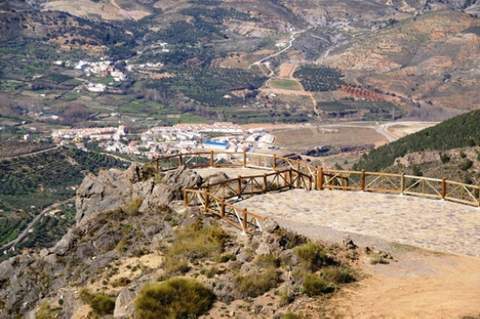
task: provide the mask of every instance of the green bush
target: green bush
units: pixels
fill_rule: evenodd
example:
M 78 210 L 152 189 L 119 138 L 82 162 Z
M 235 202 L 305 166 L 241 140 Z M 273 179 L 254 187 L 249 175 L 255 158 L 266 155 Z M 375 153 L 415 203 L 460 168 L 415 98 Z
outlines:
M 196 318 L 209 310 L 215 301 L 215 297 L 213 293 L 195 280 L 177 277 L 158 283 L 152 283 L 145 286 L 140 292 L 135 301 L 135 317 L 143 319 L 154 319 L 163 318 L 167 319 L 186 318 Z
M 440 153 L 440 158 L 442 163 L 445 164 L 449 162 L 451 158 L 448 154 L 442 153 Z
M 85 289 L 80 290 L 80 299 L 85 303 L 89 305 L 96 314 L 101 316 L 113 314 L 115 306 L 115 299 L 108 295 L 101 293 L 92 293 Z
M 228 234 L 218 225 L 210 225 L 206 226 L 196 223 L 197 224 L 188 225 L 177 230 L 175 240 L 171 247 L 168 250 L 167 255 L 175 258 L 184 257 L 191 260 L 208 257 L 213 257 L 223 253 L 224 245 L 228 238 Z
M 356 276 L 354 272 L 349 268 L 345 267 L 328 267 L 321 270 L 320 275 L 323 278 L 328 281 L 333 282 L 337 284 L 342 284 L 351 283 L 356 281 Z
M 468 159 L 464 159 L 459 165 L 459 168 L 464 171 L 466 171 L 473 167 L 473 163 L 472 161 Z
M 167 255 L 163 263 L 163 268 L 167 277 L 174 275 L 181 275 L 186 273 L 190 270 L 190 266 L 188 262 L 185 258 L 179 257 L 181 258 L 176 258 L 172 256 Z
M 330 265 L 334 265 L 335 261 L 330 257 L 328 256 L 323 247 L 315 243 L 311 242 L 304 243 L 306 244 L 298 246 L 294 249 L 295 254 L 299 257 L 301 261 L 309 270 L 314 271 L 324 266 Z
M 131 216 L 135 216 L 138 215 L 140 206 L 142 205 L 143 200 L 144 199 L 136 197 L 138 198 L 134 198 L 126 205 L 122 209 L 123 212 Z
M 323 294 L 333 293 L 336 289 L 334 284 L 316 275 L 312 274 L 307 274 L 304 279 L 303 286 L 303 292 L 307 295 L 311 297 Z
M 52 307 L 46 302 L 42 302 L 35 314 L 35 318 L 38 319 L 55 319 L 60 318 L 60 315 L 61 309 Z
M 261 272 L 254 273 L 242 276 L 237 274 L 236 280 L 237 288 L 240 293 L 245 297 L 250 297 L 254 298 L 263 294 L 272 289 L 277 287 L 280 280 L 279 275 L 277 271 L 274 267 L 263 268 Z

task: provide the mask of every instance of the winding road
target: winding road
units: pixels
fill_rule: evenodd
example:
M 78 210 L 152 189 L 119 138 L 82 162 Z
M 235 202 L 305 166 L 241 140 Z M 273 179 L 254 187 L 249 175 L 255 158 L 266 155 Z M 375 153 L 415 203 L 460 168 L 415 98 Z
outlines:
M 13 240 L 5 244 L 0 247 L 0 251 L 3 251 L 9 249 L 13 247 L 23 240 L 24 238 L 28 236 L 29 232 L 42 217 L 46 214 L 54 209 L 55 209 L 62 205 L 72 201 L 75 199 L 73 198 L 66 199 L 67 200 L 53 204 L 53 205 L 49 206 L 43 210 L 37 215 L 34 218 L 20 234 Z

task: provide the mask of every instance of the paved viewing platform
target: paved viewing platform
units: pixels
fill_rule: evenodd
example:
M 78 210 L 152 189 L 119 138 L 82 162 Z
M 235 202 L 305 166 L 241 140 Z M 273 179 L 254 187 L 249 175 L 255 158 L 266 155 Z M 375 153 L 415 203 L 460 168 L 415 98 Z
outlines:
M 328 190 L 320 191 L 307 191 L 299 189 L 289 191 L 260 195 L 238 202 L 237 206 L 243 207 L 256 213 L 271 217 L 294 230 L 302 234 L 322 239 L 322 233 L 330 231 L 362 235 L 377 238 L 385 241 L 414 246 L 434 251 L 464 255 L 480 256 L 480 208 L 466 206 L 445 201 L 406 196 L 381 194 L 377 193 L 333 191 Z

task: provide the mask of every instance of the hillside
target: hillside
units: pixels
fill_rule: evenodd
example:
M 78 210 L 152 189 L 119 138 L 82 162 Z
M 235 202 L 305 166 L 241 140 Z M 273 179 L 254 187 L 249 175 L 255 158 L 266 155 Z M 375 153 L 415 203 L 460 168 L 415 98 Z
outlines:
M 478 124 L 480 120 L 480 111 L 473 111 L 445 121 L 435 126 L 407 136 L 399 140 L 376 149 L 365 155 L 362 158 L 356 165 L 356 169 L 365 169 L 371 171 L 378 171 L 383 170 L 392 165 L 395 164 L 395 160 L 415 152 L 435 151 L 439 153 L 454 149 L 477 146 L 480 145 L 480 128 Z
M 181 208 L 181 190 L 203 182 L 193 171 L 182 169 L 153 177 L 147 168 L 133 166 L 127 171 L 115 170 L 103 171 L 98 176 L 88 175 L 78 190 L 76 198 L 76 223 L 54 247 L 14 257 L 0 264 L 0 317 L 7 318 L 35 316 L 41 318 L 204 318 L 212 317 L 292 318 L 301 313 L 310 319 L 325 311 L 329 298 L 360 277 L 354 267 L 361 252 L 354 244 L 351 248 L 324 245 L 287 231 L 272 221 L 265 223 L 263 232 L 247 236 L 212 217 Z
M 110 114 L 120 114 L 120 121 L 144 125 L 213 120 L 225 120 L 239 122 L 306 122 L 316 116 L 325 119 L 338 118 L 380 120 L 399 117 L 444 118 L 476 107 L 478 70 L 478 19 L 473 16 L 478 5 L 477 1 L 331 1 L 156 1 L 84 0 L 75 2 L 58 0 L 8 1 L 1 3 L 0 22 L 0 99 L 7 101 L 0 106 L 0 115 L 22 120 L 47 122 L 51 125 L 70 124 L 63 111 L 73 104 L 85 110 L 87 122 L 100 118 L 104 124 L 119 120 Z M 326 85 L 320 70 L 314 84 L 302 89 L 300 83 L 313 83 L 299 76 L 313 64 L 328 66 L 343 76 L 341 85 Z M 270 83 L 287 86 L 278 90 L 269 87 Z M 291 74 L 283 74 L 287 64 L 293 67 Z M 45 120 L 58 115 L 57 120 Z
M 444 116 L 455 113 L 454 110 L 469 110 L 477 108 L 478 94 L 477 89 L 480 70 L 476 62 L 479 57 L 478 45 L 480 40 L 478 32 L 479 22 L 477 18 L 457 12 L 447 11 L 436 11 L 402 21 L 394 22 L 390 27 L 375 33 L 363 35 L 352 42 L 348 47 L 333 52 L 325 61 L 329 65 L 349 70 L 355 80 L 368 86 L 399 97 L 412 105 L 411 114 L 420 117 L 431 118 L 444 112 Z

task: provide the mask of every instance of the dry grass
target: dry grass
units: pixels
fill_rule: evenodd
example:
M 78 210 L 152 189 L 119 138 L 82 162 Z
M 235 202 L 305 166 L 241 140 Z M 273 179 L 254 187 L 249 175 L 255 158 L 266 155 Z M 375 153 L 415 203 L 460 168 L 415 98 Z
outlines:
M 215 299 L 215 295 L 211 291 L 195 280 L 186 278 L 173 278 L 164 282 L 147 284 L 140 292 L 135 301 L 135 317 L 143 319 L 174 318 L 196 318 L 208 311 L 211 307 Z

